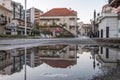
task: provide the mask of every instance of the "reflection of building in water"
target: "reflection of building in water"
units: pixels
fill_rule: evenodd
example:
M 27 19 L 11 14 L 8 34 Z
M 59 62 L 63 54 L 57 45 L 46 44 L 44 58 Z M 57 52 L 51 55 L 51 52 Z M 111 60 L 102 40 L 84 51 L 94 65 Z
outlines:
M 39 54 L 38 55 L 42 58 L 54 58 L 55 60 L 55 58 L 59 59 L 57 58 L 62 59 L 75 59 L 76 57 L 76 46 L 70 45 L 72 46 L 63 46 L 63 48 L 56 49 L 54 46 L 54 49 L 45 49 L 46 48 L 42 49 L 40 46 Z M 48 47 L 47 45 L 46 47 Z M 51 47 L 53 48 L 53 46 Z M 45 47 L 45 46 L 44 45 L 44 47 Z
M 31 67 L 36 67 L 42 64 L 42 63 L 39 56 L 35 53 L 37 53 L 35 48 L 30 48 L 29 50 L 28 48 L 27 55 L 27 65 Z
M 100 63 L 101 61 L 101 66 L 104 71 L 106 71 L 110 69 L 110 70 L 115 68 L 118 67 L 118 63 L 120 62 L 120 51 L 116 49 L 113 49 L 104 47 L 100 47 L 99 50 L 100 48 L 99 53 L 97 56 L 97 59 Z
M 61 47 L 56 49 L 54 46 L 54 49 L 53 46 L 51 47 L 53 48 L 52 50 L 48 49 L 48 50 L 43 49 L 45 50 L 40 49 L 43 47 L 40 47 L 39 54 L 38 54 L 40 57 L 41 61 L 42 61 L 51 66 L 54 67 L 67 68 L 69 66 L 77 64 L 76 63 L 77 58 L 76 60 L 77 54 L 76 49 L 76 45 L 72 45 L 68 46 L 61 46 Z M 47 45 L 46 47 L 48 47 Z M 61 48 L 62 47 L 64 48 Z
M 4 51 L 5 50 L 1 51 L 0 52 L 0 74 L 6 75 L 10 75 L 14 73 L 15 72 L 19 72 L 22 68 L 23 62 L 22 64 L 23 56 L 23 51 L 22 51 L 18 49 L 12 49 L 14 50 L 10 50 Z
M 76 60 L 62 60 L 56 59 L 58 60 L 54 59 L 41 59 L 42 61 L 52 67 L 61 68 L 66 68 L 72 66 L 76 64 Z

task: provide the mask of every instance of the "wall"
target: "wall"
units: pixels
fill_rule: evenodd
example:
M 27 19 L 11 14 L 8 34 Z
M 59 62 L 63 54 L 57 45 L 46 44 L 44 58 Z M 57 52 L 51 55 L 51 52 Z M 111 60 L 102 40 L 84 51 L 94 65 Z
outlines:
M 76 31 L 77 20 L 75 19 L 78 17 L 74 16 L 58 16 L 56 17 L 41 17 L 40 20 L 40 24 L 43 25 L 46 23 L 49 24 L 47 25 L 53 24 L 53 20 L 58 26 L 61 22 L 62 24 L 66 23 L 68 25 L 65 27 L 64 28 L 69 31 L 75 35 L 77 34 Z M 74 20 L 71 20 L 72 19 Z M 71 27 L 70 28 L 70 26 L 71 26 Z
M 99 29 L 100 33 L 102 28 L 103 30 L 103 38 L 106 38 L 106 27 L 109 27 L 109 36 L 110 38 L 114 37 L 118 37 L 118 22 L 117 15 L 115 14 L 111 15 L 103 15 L 101 19 L 100 18 L 100 23 L 97 25 L 99 25 Z M 108 13 L 111 14 L 113 13 Z M 101 32 L 100 35 L 101 37 Z

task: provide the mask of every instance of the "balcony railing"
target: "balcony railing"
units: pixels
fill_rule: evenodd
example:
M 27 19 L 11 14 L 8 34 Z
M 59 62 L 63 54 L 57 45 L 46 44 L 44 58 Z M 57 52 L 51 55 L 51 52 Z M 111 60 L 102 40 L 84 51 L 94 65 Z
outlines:
M 0 25 L 6 25 L 7 21 L 3 20 L 0 20 Z
M 112 1 L 114 0 L 109 0 L 109 5 Z
M 120 4 L 120 0 L 109 0 L 109 5 L 113 7 L 118 7 Z
M 0 25 L 5 25 L 7 23 L 6 19 L 6 15 L 5 17 L 2 13 L 0 16 Z

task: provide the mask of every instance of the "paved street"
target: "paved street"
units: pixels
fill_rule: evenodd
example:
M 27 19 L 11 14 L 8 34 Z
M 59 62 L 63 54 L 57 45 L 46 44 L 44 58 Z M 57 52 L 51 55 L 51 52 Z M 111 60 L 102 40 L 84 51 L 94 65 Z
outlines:
M 5 49 L 9 49 L 23 47 L 30 47 L 43 45 L 47 45 L 50 44 L 48 45 L 53 44 L 87 44 L 88 46 L 88 44 L 92 45 L 97 44 L 96 42 L 91 39 L 87 38 L 56 38 L 52 39 L 14 39 L 4 40 L 0 40 L 0 50 Z
M 92 44 L 97 43 L 91 39 L 87 38 L 56 38 L 52 39 L 14 39 L 4 40 L 0 40 L 0 45 L 12 45 L 25 44 L 38 43 L 44 44 L 42 43 L 46 44 L 47 42 L 48 44 L 53 43 L 53 44 L 56 43 L 66 43 L 67 45 L 67 43 L 71 44 L 69 43 L 74 44 L 72 43 L 76 44 L 74 43 L 79 44 Z

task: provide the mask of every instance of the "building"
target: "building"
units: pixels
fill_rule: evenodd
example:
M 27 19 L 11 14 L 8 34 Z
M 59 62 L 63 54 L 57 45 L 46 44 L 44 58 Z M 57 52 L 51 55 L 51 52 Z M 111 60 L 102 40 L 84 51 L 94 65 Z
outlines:
M 8 34 L 17 35 L 24 35 L 25 31 L 24 28 L 25 30 L 25 21 L 21 19 L 14 19 L 10 22 L 12 23 L 5 27 L 10 30 L 11 33 Z M 27 30 L 27 34 L 30 35 L 31 33 L 32 28 L 33 29 L 31 25 L 32 25 L 31 22 L 27 22 L 27 28 L 26 26 Z
M 34 24 L 39 24 L 40 22 L 40 17 L 43 13 L 44 12 L 38 9 L 33 7 L 27 10 L 27 21 L 31 22 L 34 27 L 36 25 Z
M 22 19 L 23 21 L 23 5 L 22 7 L 21 3 L 16 2 L 12 1 L 11 4 L 12 17 L 14 19 Z
M 39 53 L 40 59 L 41 61 L 47 64 L 52 67 L 61 68 L 66 68 L 72 66 L 74 66 L 77 62 L 77 50 L 76 52 L 77 48 L 76 45 L 70 45 L 65 47 L 65 45 L 53 45 L 51 46 L 42 46 L 39 52 L 40 54 Z
M 0 6 L 0 34 L 2 34 L 6 33 L 6 25 L 10 23 L 12 18 L 11 19 L 11 14 L 12 14 L 10 10 L 1 5 Z
M 12 12 L 12 20 L 14 18 L 15 20 L 15 18 L 19 19 L 23 19 L 23 6 L 21 5 L 22 4 L 11 0 L 0 0 L 0 4 Z
M 76 36 L 77 34 L 77 12 L 73 10 L 65 8 L 54 8 L 48 11 L 42 15 L 41 14 L 40 21 L 40 25 L 49 25 L 47 26 L 52 25 L 60 25 L 58 26 L 62 25 L 63 28 L 70 32 L 74 35 Z
M 23 63 L 24 55 L 23 51 L 20 51 L 20 49 L 18 53 L 18 49 L 13 49 L 11 50 L 0 50 L 0 75 L 11 75 L 15 73 L 16 72 L 20 72 L 23 68 Z
M 116 12 L 115 8 L 110 7 L 109 5 L 104 5 L 106 6 L 103 6 L 102 10 L 101 15 L 98 16 L 96 22 L 98 24 L 99 30 L 99 37 L 102 38 L 107 38 L 120 37 L 120 29 L 119 25 L 118 14 Z
M 81 35 L 87 36 L 91 36 L 89 34 L 91 33 L 92 25 L 90 24 L 84 24 L 83 22 L 79 22 L 78 25 L 79 26 L 78 31 L 79 31 Z
M 4 7 L 10 11 L 11 11 L 11 16 L 10 14 L 11 19 L 9 19 L 9 24 L 5 25 L 5 30 L 3 31 L 5 35 L 6 34 L 18 35 L 22 35 L 26 32 L 24 32 L 25 26 L 24 28 L 25 24 L 24 26 L 25 23 L 24 18 L 24 13 L 23 6 L 21 5 L 22 4 L 11 0 L 0 0 L 0 4 Z M 27 33 L 29 34 L 31 32 L 32 26 L 31 22 L 27 22 Z
M 9 10 L 11 10 L 11 4 L 12 0 L 0 0 L 0 5 L 1 5 L 8 9 Z
M 108 4 L 104 6 L 103 7 L 101 16 L 100 16 L 98 21 L 100 22 L 99 25 L 100 36 L 102 39 L 102 37 L 106 38 L 111 37 L 120 37 L 120 13 L 119 15 L 120 11 L 120 0 L 109 0 Z
M 96 57 L 97 59 L 101 64 L 102 69 L 105 71 L 113 70 L 117 68 L 118 68 L 119 63 L 120 59 L 120 51 L 113 48 L 101 47 L 99 47 L 99 51 Z

